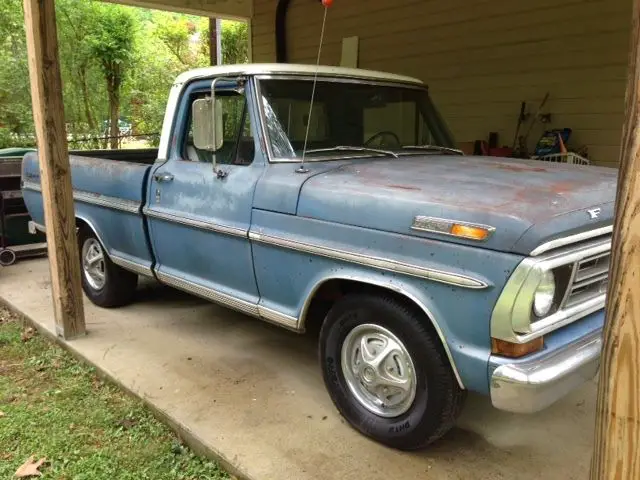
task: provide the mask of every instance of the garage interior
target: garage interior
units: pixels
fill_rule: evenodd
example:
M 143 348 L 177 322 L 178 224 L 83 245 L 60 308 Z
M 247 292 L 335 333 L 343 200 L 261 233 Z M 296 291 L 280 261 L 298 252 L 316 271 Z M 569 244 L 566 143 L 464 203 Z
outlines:
M 591 164 L 612 167 L 618 166 L 627 73 L 631 2 L 620 0 L 571 0 L 560 4 L 547 0 L 537 2 L 496 0 L 452 0 L 447 2 L 414 0 L 351 2 L 337 0 L 328 11 L 321 64 L 353 66 L 413 76 L 423 80 L 461 147 L 466 153 L 489 153 L 487 147 L 498 147 L 492 154 L 508 156 L 514 143 L 517 151 L 522 135 L 529 156 L 535 154 L 535 147 L 545 131 L 571 129 L 566 149 L 587 158 Z M 253 62 L 282 62 L 315 64 L 322 21 L 322 11 L 317 0 L 279 0 L 277 8 L 271 0 L 254 0 L 252 23 Z M 523 101 L 525 105 L 522 126 L 516 136 Z M 476 140 L 484 141 L 483 151 L 473 147 Z

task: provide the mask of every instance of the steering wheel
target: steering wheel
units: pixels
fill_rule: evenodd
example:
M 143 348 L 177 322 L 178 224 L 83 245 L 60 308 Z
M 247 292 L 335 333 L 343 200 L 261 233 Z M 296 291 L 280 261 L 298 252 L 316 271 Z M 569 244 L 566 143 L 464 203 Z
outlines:
M 391 131 L 382 131 L 375 134 L 368 139 L 363 145 L 369 147 L 375 140 L 379 138 L 381 139 L 385 137 L 389 137 L 395 142 L 395 146 L 400 146 L 401 142 L 397 134 Z M 383 146 L 386 144 L 383 142 L 381 142 L 377 145 Z

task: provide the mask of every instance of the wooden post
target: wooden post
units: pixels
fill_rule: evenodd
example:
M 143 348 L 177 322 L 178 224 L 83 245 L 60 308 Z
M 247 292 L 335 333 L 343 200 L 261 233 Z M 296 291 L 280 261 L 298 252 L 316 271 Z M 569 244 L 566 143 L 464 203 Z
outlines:
M 45 218 L 53 300 L 57 334 L 65 338 L 72 338 L 85 333 L 85 324 L 80 277 L 80 266 L 77 242 L 70 169 L 63 107 L 62 88 L 58 51 L 54 0 L 24 0 L 24 11 L 33 113 L 36 132 Z
M 213 66 L 218 65 L 218 55 L 217 34 L 218 36 L 217 27 L 217 23 L 216 18 L 210 17 L 209 20 L 209 37 L 210 59 L 210 65 Z
M 633 0 L 632 26 L 625 107 L 625 121 L 622 135 L 620 165 L 613 239 L 610 275 L 596 414 L 595 444 L 591 467 L 591 480 L 625 479 L 640 479 L 640 58 L 640 0 Z

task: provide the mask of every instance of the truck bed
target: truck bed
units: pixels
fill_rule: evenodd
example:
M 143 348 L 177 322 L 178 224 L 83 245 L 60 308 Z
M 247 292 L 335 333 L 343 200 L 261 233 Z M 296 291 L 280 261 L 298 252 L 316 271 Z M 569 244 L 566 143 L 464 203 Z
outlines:
M 69 152 L 70 156 L 81 157 L 85 157 L 97 159 L 128 162 L 148 165 L 152 165 L 156 160 L 158 153 L 158 148 L 148 148 L 146 149 L 97 150 L 75 150 Z
M 75 213 L 79 223 L 88 225 L 96 232 L 114 262 L 129 265 L 133 264 L 140 270 L 149 271 L 153 262 L 148 242 L 142 207 L 146 203 L 148 178 L 157 154 L 157 149 L 139 149 L 137 150 L 106 150 L 74 151 L 70 152 L 70 161 Z M 32 217 L 35 222 L 44 225 L 44 213 L 38 157 L 36 151 L 25 155 L 22 164 L 23 193 L 25 202 Z

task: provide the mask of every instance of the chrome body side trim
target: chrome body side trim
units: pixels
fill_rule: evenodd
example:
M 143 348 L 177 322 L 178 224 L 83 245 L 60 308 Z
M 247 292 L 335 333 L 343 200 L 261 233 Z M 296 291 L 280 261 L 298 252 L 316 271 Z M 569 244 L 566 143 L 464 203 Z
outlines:
M 105 207 L 139 215 L 141 205 L 139 202 L 107 196 L 101 195 L 75 190 L 74 189 L 73 194 L 74 200 L 81 202 Z
M 22 189 L 24 190 L 28 190 L 37 192 L 41 192 L 42 190 L 40 184 L 38 183 L 27 180 L 22 180 Z
M 491 377 L 490 394 L 493 406 L 501 410 L 517 413 L 534 413 L 547 407 L 580 385 L 596 376 L 599 368 L 602 345 L 602 330 L 598 330 L 555 352 L 534 360 L 501 365 L 495 369 Z
M 569 245 L 600 236 L 612 233 L 613 231 L 613 225 L 608 226 L 557 239 L 544 243 L 533 250 L 530 254 L 532 256 L 537 256 L 554 249 Z
M 140 275 L 153 278 L 153 272 L 151 268 L 136 262 L 121 257 L 116 255 L 110 255 L 110 258 L 113 263 L 127 270 Z
M 343 276 L 338 276 L 325 278 L 318 282 L 311 290 L 307 296 L 301 309 L 299 327 L 300 332 L 305 332 L 306 321 L 311 303 L 317 292 L 326 282 L 334 280 L 341 280 L 350 281 L 373 285 L 392 290 L 402 295 L 419 307 L 428 317 L 436 332 L 446 353 L 448 360 L 461 389 L 465 388 L 449 347 L 444 334 L 436 318 L 428 307 L 427 307 L 416 297 L 405 290 L 399 285 L 376 281 L 368 278 L 364 279 L 354 276 Z
M 135 214 L 140 214 L 141 203 L 130 200 L 87 192 L 73 189 L 73 199 L 79 202 L 86 203 Z M 29 181 L 24 181 L 22 188 L 28 190 L 39 192 L 43 192 L 40 184 Z
M 523 260 L 514 271 L 505 286 L 494 308 L 491 319 L 491 337 L 514 343 L 524 343 L 558 329 L 578 319 L 604 308 L 607 293 L 589 299 L 584 302 L 569 308 L 563 308 L 562 303 L 556 312 L 542 319 L 532 322 L 532 307 L 533 297 L 543 272 L 560 266 L 574 264 L 582 259 L 611 250 L 611 240 L 607 238 L 570 248 L 554 251 L 540 257 L 529 257 Z
M 258 316 L 258 310 L 257 305 L 252 303 L 241 300 L 227 294 L 211 289 L 202 286 L 187 280 L 160 271 L 156 268 L 155 272 L 158 279 L 162 282 L 166 284 L 188 292 L 214 302 L 253 316 Z
M 415 216 L 411 228 L 413 230 L 439 234 L 450 236 L 458 238 L 463 238 L 475 240 L 469 237 L 464 237 L 452 234 L 448 231 L 454 224 L 483 229 L 488 232 L 487 237 L 480 241 L 485 241 L 495 232 L 496 228 L 492 226 L 482 224 L 459 221 L 458 220 L 424 216 Z
M 224 225 L 217 224 L 198 219 L 188 217 L 182 215 L 180 216 L 151 209 L 145 206 L 142 213 L 148 217 L 170 222 L 176 223 L 198 229 L 239 237 L 247 238 L 248 234 L 248 230 Z
M 372 256 L 306 243 L 274 236 L 250 232 L 248 237 L 253 241 L 325 257 L 408 275 L 433 281 L 471 289 L 483 289 L 489 286 L 486 282 L 464 275 L 424 267 Z
M 269 322 L 282 326 L 294 331 L 299 332 L 298 323 L 299 325 L 298 318 L 290 316 L 269 308 L 259 305 L 258 306 L 258 316 L 262 319 Z
M 254 303 L 243 300 L 222 292 L 199 285 L 195 283 L 170 274 L 162 273 L 156 266 L 155 273 L 157 278 L 163 283 L 213 302 L 263 320 L 273 323 L 291 330 L 298 331 L 298 322 L 296 318 L 281 313 Z

